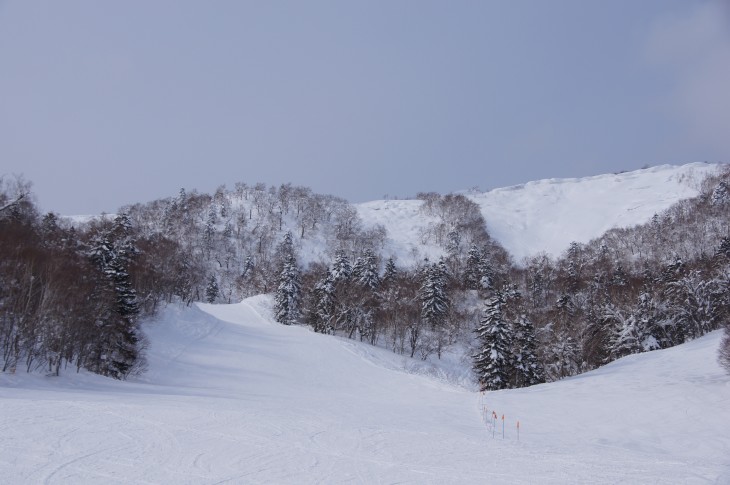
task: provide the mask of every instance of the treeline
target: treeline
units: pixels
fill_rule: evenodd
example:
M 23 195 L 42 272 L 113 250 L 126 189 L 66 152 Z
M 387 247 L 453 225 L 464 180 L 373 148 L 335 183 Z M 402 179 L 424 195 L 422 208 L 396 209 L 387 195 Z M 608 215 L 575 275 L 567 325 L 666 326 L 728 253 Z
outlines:
M 359 340 L 419 359 L 439 358 L 450 349 L 466 349 L 482 389 L 519 387 L 581 373 L 632 353 L 673 346 L 717 328 L 728 322 L 728 276 L 730 269 L 729 176 L 725 174 L 707 180 L 699 198 L 681 202 L 640 227 L 613 230 L 586 245 L 574 243 L 560 259 L 537 255 L 517 265 L 489 235 L 478 205 L 463 195 L 418 194 L 424 219 L 432 221 L 421 235 L 421 243 L 439 246 L 443 257 L 405 265 L 386 252 L 387 232 L 380 226 L 365 228 L 355 208 L 342 199 L 287 184 L 275 187 L 237 183 L 230 190 L 221 185 L 212 195 L 182 190 L 176 196 L 121 208 L 117 217 L 101 217 L 85 224 L 74 224 L 53 214 L 39 215 L 26 184 L 6 180 L 0 189 L 0 341 L 3 371 L 46 369 L 53 374 L 70 365 L 120 379 L 144 369 L 144 339 L 138 321 L 169 302 L 232 302 L 260 293 L 275 293 L 275 316 L 281 323 L 310 325 L 315 331 Z M 730 334 L 725 340 L 723 361 L 730 368 Z
M 364 228 L 355 209 L 343 199 L 311 193 L 310 189 L 285 184 L 279 187 L 238 183 L 230 191 L 221 186 L 213 196 L 181 190 L 178 196 L 121 208 L 117 216 L 101 216 L 86 223 L 70 221 L 53 213 L 39 214 L 27 181 L 0 179 L 0 369 L 5 372 L 44 370 L 55 375 L 68 366 L 122 379 L 145 369 L 145 341 L 139 322 L 162 305 L 172 302 L 230 302 L 252 295 L 270 292 L 276 288 L 281 260 L 279 242 L 286 231 L 295 230 L 298 249 L 308 244 L 312 259 L 322 257 L 323 252 L 335 247 L 350 252 L 382 247 L 385 231 L 380 227 Z
M 15 372 L 18 367 L 30 371 L 41 369 L 56 375 L 67 366 L 121 379 L 144 369 L 144 338 L 139 328 L 139 319 L 143 312 L 138 303 L 132 273 L 139 253 L 129 220 L 122 215 L 113 220 L 101 219 L 81 230 L 65 225 L 52 213 L 41 216 L 33 203 L 28 184 L 18 179 L 11 181 L 0 181 L 0 310 L 0 356 L 3 372 Z
M 680 202 L 647 223 L 633 228 L 614 229 L 585 245 L 572 244 L 561 258 L 554 260 L 541 256 L 525 260 L 523 268 L 514 272 L 513 277 L 520 290 L 523 309 L 539 331 L 541 358 L 549 379 L 556 379 L 595 368 L 625 355 L 675 346 L 729 324 L 730 304 L 730 175 L 726 172 L 706 180 L 698 197 Z M 730 338 L 726 337 L 723 344 L 724 365 L 730 370 Z
M 286 184 L 276 187 L 259 183 L 251 186 L 238 182 L 231 191 L 222 186 L 212 195 L 181 190 L 178 196 L 125 207 L 120 210 L 128 215 L 138 233 L 152 244 L 173 244 L 175 249 L 164 252 L 175 259 L 160 267 L 160 281 L 153 282 L 145 291 L 157 288 L 168 302 L 177 294 L 185 301 L 233 302 L 252 295 L 272 292 L 275 288 L 278 273 L 277 246 L 286 232 L 292 232 L 297 246 L 308 251 L 310 260 L 316 260 L 334 253 L 335 246 L 354 253 L 366 247 L 381 248 L 385 237 L 385 231 L 382 227 L 364 228 L 355 208 L 344 200 L 333 196 L 316 194 L 307 188 Z M 185 288 L 181 289 L 173 279 L 183 280 Z M 156 265 L 156 260 L 149 260 L 147 264 Z
M 560 258 L 552 259 L 544 255 L 527 259 L 521 266 L 512 265 L 503 250 L 490 241 L 477 207 L 463 196 L 423 194 L 423 210 L 430 215 L 442 213 L 442 221 L 429 228 L 428 235 L 441 244 L 445 254 L 438 262 L 425 261 L 410 268 L 397 268 L 393 260 L 386 260 L 382 274 L 376 254 L 366 251 L 352 258 L 340 251 L 330 265 L 299 273 L 281 271 L 277 294 L 277 316 L 282 323 L 307 322 L 317 331 L 368 341 L 411 356 L 438 356 L 454 342 L 471 349 L 475 376 L 484 390 L 519 387 L 589 371 L 626 355 L 675 346 L 727 325 L 730 318 L 730 220 L 730 176 L 725 173 L 706 180 L 699 197 L 679 203 L 647 223 L 630 229 L 616 229 L 587 244 L 573 243 Z M 730 369 L 730 329 L 720 352 L 720 361 Z M 473 243 L 467 246 L 461 244 L 462 239 Z

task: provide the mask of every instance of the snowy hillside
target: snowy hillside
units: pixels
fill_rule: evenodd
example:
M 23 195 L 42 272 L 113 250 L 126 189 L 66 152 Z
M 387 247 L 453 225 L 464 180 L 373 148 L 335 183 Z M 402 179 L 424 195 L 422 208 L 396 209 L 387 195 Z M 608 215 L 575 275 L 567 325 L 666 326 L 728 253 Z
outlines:
M 148 374 L 135 382 L 119 382 L 89 374 L 66 373 L 58 379 L 29 374 L 0 374 L 0 473 L 3 483 L 370 483 L 730 483 L 730 380 L 715 362 L 719 332 L 680 347 L 624 358 L 599 370 L 550 384 L 483 395 L 439 380 L 404 372 L 404 358 L 348 340 L 315 334 L 302 327 L 286 327 L 270 322 L 268 298 L 256 297 L 235 305 L 199 305 L 188 308 L 168 307 L 158 320 L 145 328 L 150 340 Z M 484 408 L 500 417 L 496 431 L 486 425 Z M 501 414 L 505 415 L 505 435 L 502 439 Z M 522 426 L 518 442 L 516 421 Z
M 696 163 L 682 166 L 664 165 L 636 171 L 575 179 L 548 179 L 481 193 L 465 194 L 480 206 L 490 234 L 519 262 L 525 257 L 544 252 L 552 256 L 559 256 L 573 241 L 585 243 L 614 227 L 628 227 L 647 222 L 655 213 L 659 213 L 678 201 L 698 195 L 701 182 L 706 177 L 717 172 L 719 165 Z M 432 221 L 418 210 L 422 201 L 410 200 L 383 200 L 357 205 L 360 216 L 366 225 L 381 224 L 387 229 L 389 237 L 387 250 L 410 262 L 415 249 L 421 249 L 425 255 L 432 256 L 441 253 L 437 247 L 423 246 L 420 236 Z

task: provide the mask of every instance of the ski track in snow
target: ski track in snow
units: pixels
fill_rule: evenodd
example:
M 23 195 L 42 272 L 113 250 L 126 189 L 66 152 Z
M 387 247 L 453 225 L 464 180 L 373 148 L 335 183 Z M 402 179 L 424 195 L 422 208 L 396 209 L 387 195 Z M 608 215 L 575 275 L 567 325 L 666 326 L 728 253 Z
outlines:
M 553 383 L 525 389 L 480 394 L 443 381 L 404 372 L 404 359 L 389 352 L 347 340 L 314 334 L 303 327 L 287 327 L 270 322 L 267 297 L 256 297 L 234 305 L 199 305 L 189 308 L 169 307 L 148 327 L 150 372 L 133 382 L 116 382 L 86 373 L 76 375 L 70 370 L 60 378 L 0 374 L 0 475 L 2 483 L 91 484 L 95 483 L 188 484 L 249 483 L 499 483 L 522 484 L 619 483 L 730 483 L 730 380 L 714 361 L 719 332 L 680 347 L 624 358 L 596 371 Z M 484 407 L 499 414 L 496 430 L 484 418 Z M 501 414 L 505 414 L 505 439 L 501 434 Z M 519 442 L 516 435 L 516 419 L 522 424 Z

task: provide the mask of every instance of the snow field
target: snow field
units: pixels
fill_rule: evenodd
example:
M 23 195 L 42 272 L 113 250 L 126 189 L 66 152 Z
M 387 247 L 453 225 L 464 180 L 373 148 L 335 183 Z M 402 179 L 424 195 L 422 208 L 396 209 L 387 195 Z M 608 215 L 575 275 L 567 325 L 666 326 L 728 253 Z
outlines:
M 486 222 L 488 233 L 509 252 L 518 264 L 524 259 L 544 252 L 553 257 L 559 256 L 573 242 L 586 243 L 615 227 L 630 227 L 647 222 L 656 214 L 665 210 L 678 201 L 697 196 L 702 181 L 708 176 L 719 172 L 721 164 L 693 163 L 681 166 L 663 165 L 630 172 L 572 179 L 547 179 L 510 187 L 496 189 L 481 193 L 463 193 L 479 206 Z M 419 210 L 422 202 L 417 200 L 386 200 L 358 204 L 357 209 L 366 227 L 381 223 L 389 232 L 384 254 L 395 254 L 401 264 L 412 264 L 427 256 L 434 261 L 443 251 L 432 245 L 413 245 L 420 240 L 420 234 L 434 219 L 426 216 Z
M 410 366 L 402 357 L 351 341 L 315 334 L 303 327 L 286 327 L 270 321 L 270 298 L 256 297 L 234 305 L 199 305 L 188 308 L 170 307 L 145 328 L 150 340 L 148 373 L 133 382 L 116 382 L 93 375 L 68 372 L 58 379 L 26 374 L 0 375 L 0 475 L 2 483 L 298 483 L 608 483 L 730 483 L 730 380 L 714 361 L 719 332 L 679 347 L 625 358 L 596 371 L 554 383 L 523 389 L 480 393 L 437 379 L 405 372 Z M 499 416 L 495 434 L 484 419 L 485 407 Z M 505 438 L 501 437 L 501 414 L 505 415 Z M 519 442 L 516 433 L 516 420 L 522 425 Z

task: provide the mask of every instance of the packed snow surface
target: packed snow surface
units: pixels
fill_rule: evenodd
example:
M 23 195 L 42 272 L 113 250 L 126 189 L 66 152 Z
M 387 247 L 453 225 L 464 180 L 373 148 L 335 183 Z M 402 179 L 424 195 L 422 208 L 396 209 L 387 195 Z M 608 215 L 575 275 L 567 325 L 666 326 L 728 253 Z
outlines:
M 188 308 L 170 307 L 147 330 L 150 340 L 148 373 L 133 382 L 120 382 L 68 370 L 59 378 L 24 374 L 0 374 L 0 478 L 1 483 L 60 483 L 77 484 L 150 483 L 205 484 L 228 483 L 507 483 L 511 484 L 628 483 L 730 483 L 730 380 L 715 362 L 719 332 L 677 348 L 624 358 L 594 372 L 557 382 L 525 389 L 482 394 L 438 379 L 408 373 L 402 357 L 351 341 L 315 334 L 303 327 L 287 327 L 270 322 L 269 298 L 258 297 L 233 305 L 199 305 Z M 496 429 L 493 425 L 492 411 L 498 416 Z
M 559 256 L 573 242 L 586 243 L 615 227 L 630 227 L 647 222 L 656 214 L 665 210 L 678 201 L 697 196 L 702 182 L 708 175 L 717 173 L 721 166 L 716 164 L 694 163 L 681 166 L 663 165 L 636 171 L 582 178 L 542 180 L 481 193 L 463 193 L 479 205 L 487 224 L 488 231 L 519 263 L 525 258 L 544 252 L 551 256 Z M 365 203 L 357 206 L 360 215 L 366 225 L 381 224 L 387 229 L 389 236 L 387 251 L 407 262 L 413 262 L 415 250 L 421 249 L 424 256 L 433 257 L 442 250 L 422 243 L 420 236 L 434 220 L 419 210 L 422 202 L 418 200 L 385 200 Z

